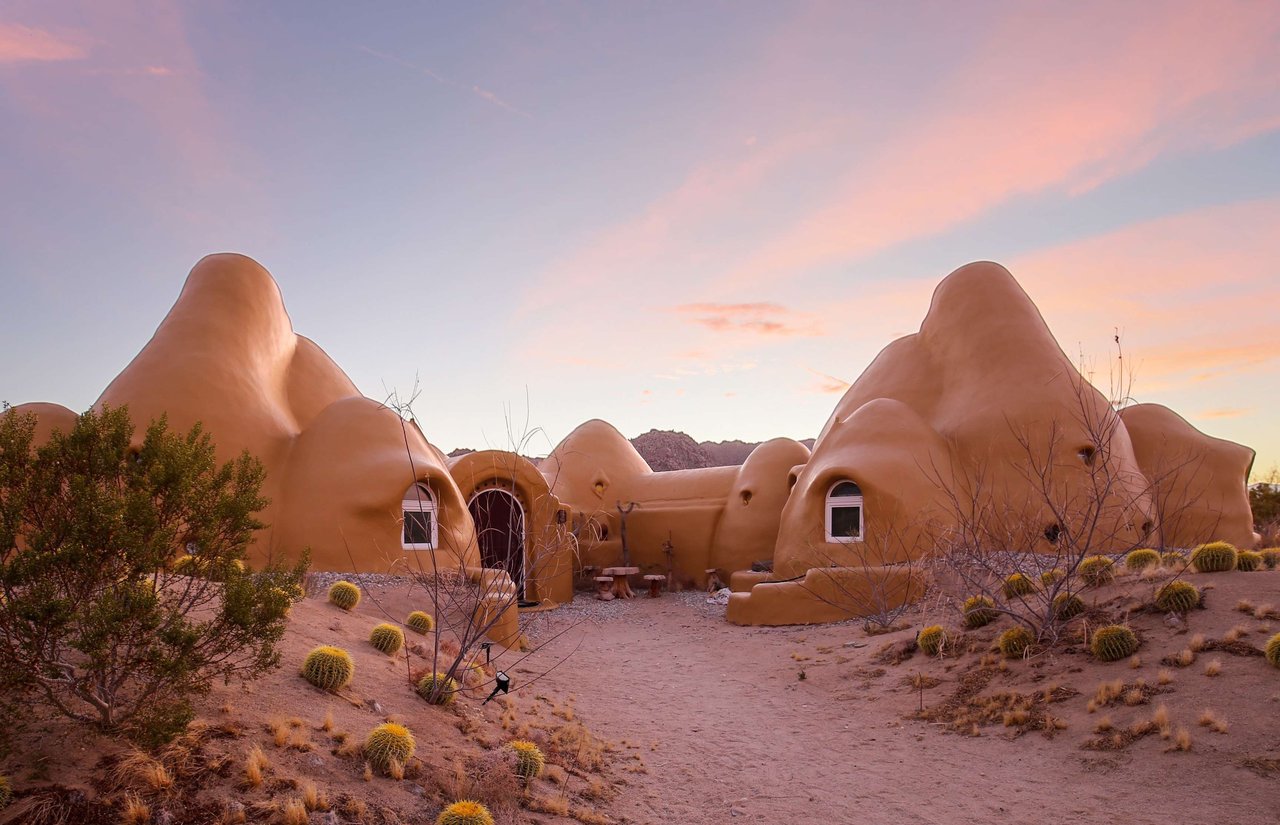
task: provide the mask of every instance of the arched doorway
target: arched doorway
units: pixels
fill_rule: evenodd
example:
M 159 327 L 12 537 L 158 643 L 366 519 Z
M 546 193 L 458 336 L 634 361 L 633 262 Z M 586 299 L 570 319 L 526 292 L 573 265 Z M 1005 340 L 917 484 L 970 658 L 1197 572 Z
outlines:
M 523 585 L 524 543 L 524 511 L 518 499 L 509 491 L 498 489 L 486 489 L 474 495 L 468 505 L 476 530 L 483 567 L 504 569 L 519 590 Z

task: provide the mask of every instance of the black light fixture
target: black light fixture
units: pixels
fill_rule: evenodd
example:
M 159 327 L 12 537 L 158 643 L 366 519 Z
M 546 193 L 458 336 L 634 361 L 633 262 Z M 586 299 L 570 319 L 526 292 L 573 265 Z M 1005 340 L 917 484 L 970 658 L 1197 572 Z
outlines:
M 491 700 L 500 692 L 504 694 L 508 694 L 510 687 L 510 678 L 505 672 L 499 671 L 495 677 L 496 683 L 494 689 L 482 704 L 486 704 Z

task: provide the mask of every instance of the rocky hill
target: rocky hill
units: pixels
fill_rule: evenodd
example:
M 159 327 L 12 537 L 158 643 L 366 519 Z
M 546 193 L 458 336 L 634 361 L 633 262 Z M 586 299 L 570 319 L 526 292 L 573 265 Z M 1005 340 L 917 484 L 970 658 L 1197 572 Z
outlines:
M 760 442 L 746 442 L 739 440 L 697 442 L 684 432 L 659 430 L 654 429 L 631 440 L 633 445 L 654 471 L 690 469 L 708 467 L 741 465 Z M 801 442 L 812 449 L 814 439 L 808 439 Z

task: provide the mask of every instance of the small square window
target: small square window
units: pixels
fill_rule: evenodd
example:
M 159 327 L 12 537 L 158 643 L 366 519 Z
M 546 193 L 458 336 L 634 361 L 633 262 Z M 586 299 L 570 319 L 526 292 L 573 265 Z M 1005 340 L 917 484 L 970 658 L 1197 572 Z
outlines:
M 861 537 L 861 506 L 833 506 L 831 510 L 831 537 L 836 538 L 849 538 L 856 539 Z

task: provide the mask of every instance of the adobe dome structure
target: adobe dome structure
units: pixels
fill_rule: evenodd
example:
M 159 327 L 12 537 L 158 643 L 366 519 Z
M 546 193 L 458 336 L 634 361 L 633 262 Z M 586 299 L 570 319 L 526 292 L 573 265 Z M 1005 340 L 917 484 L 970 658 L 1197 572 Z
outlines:
M 127 406 L 138 424 L 166 414 L 171 425 L 184 430 L 201 421 L 226 461 L 246 449 L 263 461 L 269 505 L 250 558 L 291 557 L 310 547 L 315 569 L 371 572 L 455 569 L 509 572 L 527 600 L 555 605 L 572 599 L 575 579 L 622 564 L 666 577 L 670 587 L 733 583 L 727 618 L 742 625 L 835 621 L 858 613 L 847 597 L 872 588 L 898 602 L 918 597 L 923 584 L 914 564 L 957 524 L 957 504 L 966 500 L 1015 514 L 1027 530 L 1026 546 L 1048 552 L 1072 522 L 1052 501 L 1086 500 L 1104 476 L 1107 483 L 1096 513 L 1109 550 L 1119 551 L 1148 540 L 1181 547 L 1217 537 L 1247 547 L 1254 543 L 1246 486 L 1254 451 L 1201 433 L 1168 408 L 1145 403 L 1117 410 L 1066 358 L 1034 304 L 1008 271 L 994 263 L 973 263 L 941 281 L 919 331 L 889 343 L 841 398 L 812 449 L 785 437 L 761 443 L 741 466 L 654 472 L 626 438 L 607 422 L 591 419 L 570 433 L 538 466 L 514 453 L 485 451 L 447 459 L 412 422 L 365 396 L 315 342 L 294 332 L 277 283 L 264 268 L 244 255 L 218 254 L 201 259 L 149 343 L 104 391 L 95 405 Z M 55 404 L 33 403 L 14 408 L 38 416 L 38 437 L 74 423 L 75 413 Z

